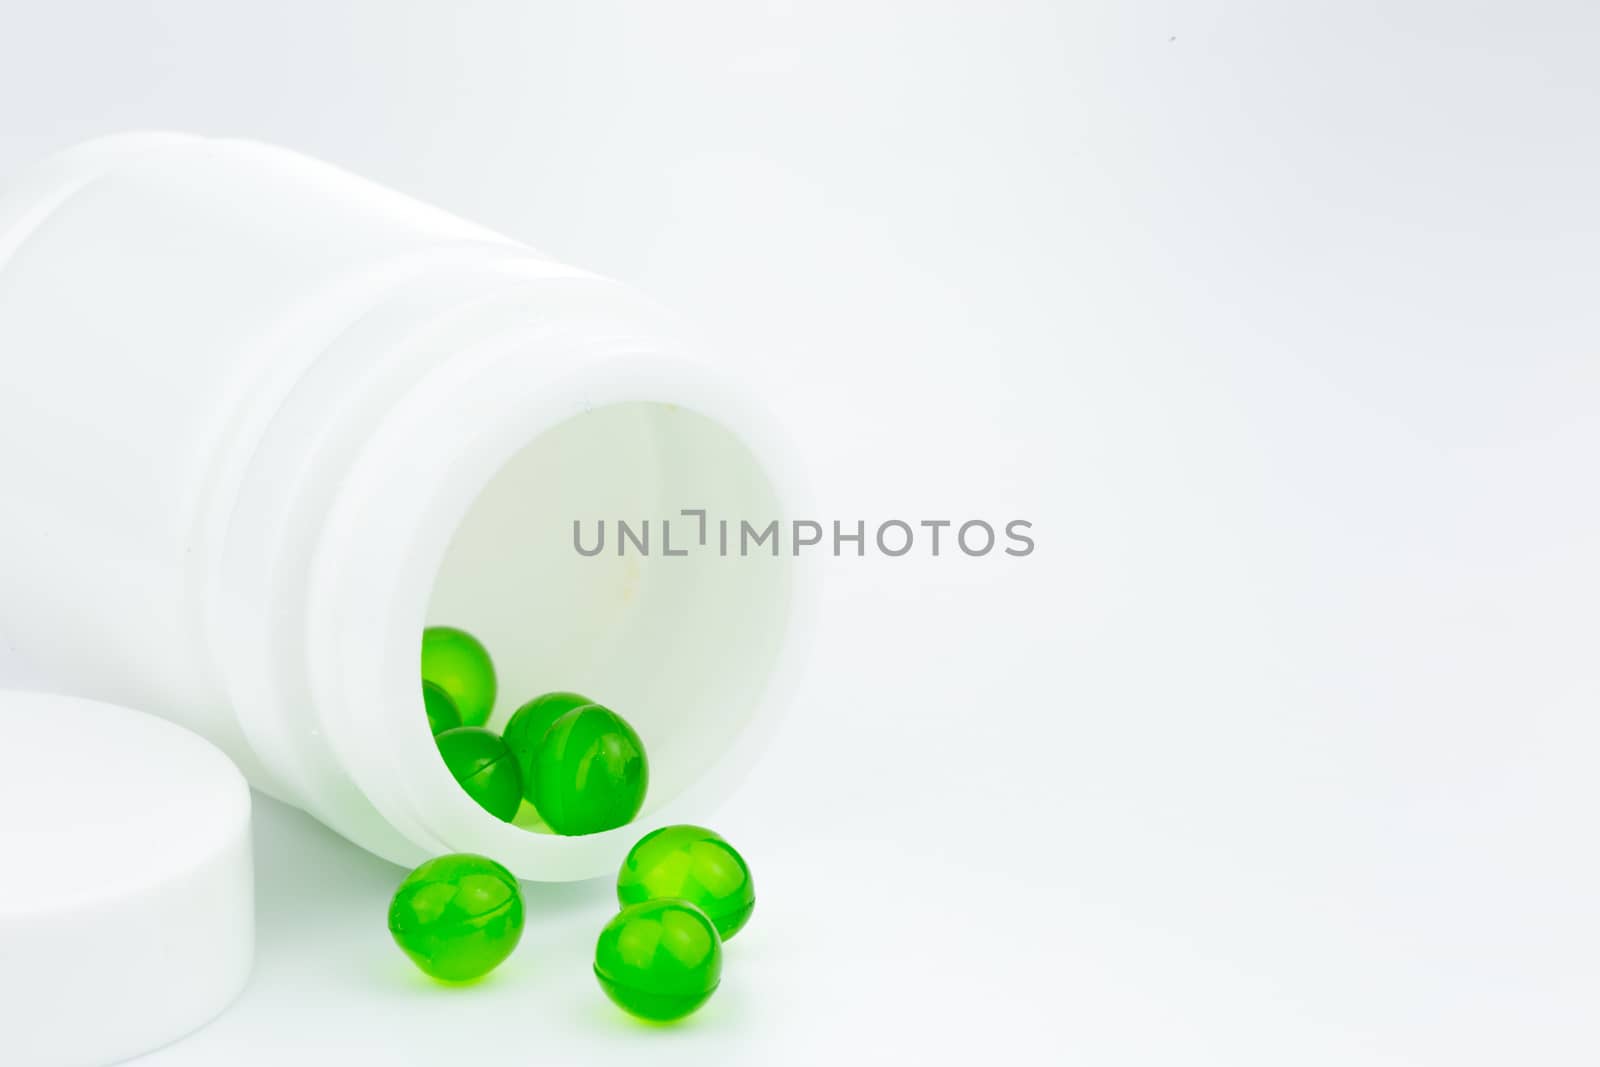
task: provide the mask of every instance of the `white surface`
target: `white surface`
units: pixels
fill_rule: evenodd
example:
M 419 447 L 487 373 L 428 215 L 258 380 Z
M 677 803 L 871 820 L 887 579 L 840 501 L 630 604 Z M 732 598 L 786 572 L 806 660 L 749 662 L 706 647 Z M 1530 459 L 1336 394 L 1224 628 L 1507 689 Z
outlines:
M 842 560 L 829 567 L 818 643 L 799 703 L 752 782 L 708 821 L 751 855 L 761 899 L 712 1006 L 682 1031 L 630 1029 L 590 985 L 585 954 L 607 904 L 604 887 L 573 886 L 534 896 L 537 923 L 501 978 L 467 994 L 438 993 L 409 976 L 381 926 L 385 897 L 400 876 L 296 816 L 262 805 L 262 964 L 233 1012 L 148 1065 L 344 1064 L 357 1052 L 395 1064 L 522 1057 L 556 1063 L 850 1062 L 874 1055 L 931 1063 L 1003 1058 L 1088 1064 L 1591 1067 L 1600 1057 L 1600 866 L 1594 839 L 1600 517 L 1596 268 L 1600 14 L 1589 4 L 1237 2 L 918 5 L 697 3 L 540 5 L 522 2 L 38 5 L 8 0 L 0 48 L 0 168 L 95 132 L 152 125 L 249 134 L 313 152 L 646 290 L 763 357 L 773 404 L 806 438 L 823 518 L 1021 516 L 1036 520 L 1040 551 L 1026 560 Z
M 40 1067 L 91 1067 L 150 1050 L 186 1034 L 223 1010 L 245 984 L 252 957 L 255 932 L 249 794 L 239 771 L 213 746 L 171 724 L 116 706 L 38 693 L 0 690 L 0 844 L 0 1022 L 0 1048 L 5 1062 Z

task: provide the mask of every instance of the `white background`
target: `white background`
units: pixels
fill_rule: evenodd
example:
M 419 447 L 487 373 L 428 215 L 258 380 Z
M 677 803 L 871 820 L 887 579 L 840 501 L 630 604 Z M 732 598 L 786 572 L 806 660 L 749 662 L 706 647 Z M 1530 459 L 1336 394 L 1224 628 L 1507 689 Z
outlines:
M 1029 518 L 1039 545 L 1031 558 L 830 560 L 810 669 L 770 753 L 713 823 L 747 852 L 761 893 L 753 923 L 729 946 L 724 988 L 702 1014 L 666 1032 L 626 1022 L 594 988 L 587 959 L 612 902 L 605 883 L 529 889 L 533 919 L 518 956 L 480 988 L 434 988 L 389 945 L 382 914 L 400 873 L 271 801 L 259 801 L 260 961 L 251 987 L 225 1017 L 140 1067 L 276 1064 L 1035 1062 L 1090 1064 L 1592 1065 L 1599 1060 L 1600 547 L 1600 12 L 1581 2 L 794 3 L 536 4 L 523 1 L 0 2 L 0 173 L 86 136 L 138 126 L 257 136 L 326 158 L 651 292 L 741 353 L 806 458 L 822 518 Z

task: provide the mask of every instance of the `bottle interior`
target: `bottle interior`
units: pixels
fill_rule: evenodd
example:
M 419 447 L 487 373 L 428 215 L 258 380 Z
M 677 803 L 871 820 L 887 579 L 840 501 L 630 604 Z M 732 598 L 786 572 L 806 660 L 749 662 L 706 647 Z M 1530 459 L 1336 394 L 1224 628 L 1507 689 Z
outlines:
M 488 728 L 500 731 L 520 704 L 551 690 L 574 690 L 619 713 L 638 731 L 649 761 L 650 781 L 641 819 L 675 797 L 727 753 L 761 701 L 788 624 L 791 568 L 787 537 L 741 553 L 739 534 L 743 520 L 758 530 L 783 519 L 773 485 L 752 453 L 734 434 L 705 416 L 670 404 L 635 402 L 598 407 L 549 429 L 516 454 L 484 488 L 457 528 L 435 580 L 427 610 L 427 624 L 459 627 L 479 638 L 493 658 L 499 688 Z M 514 822 L 532 832 L 548 832 L 526 801 Z M 721 547 L 724 521 L 729 534 L 726 556 Z M 704 510 L 704 543 L 701 520 L 684 510 Z M 419 697 L 414 718 L 426 727 Z M 624 541 L 618 522 L 625 523 L 632 537 Z

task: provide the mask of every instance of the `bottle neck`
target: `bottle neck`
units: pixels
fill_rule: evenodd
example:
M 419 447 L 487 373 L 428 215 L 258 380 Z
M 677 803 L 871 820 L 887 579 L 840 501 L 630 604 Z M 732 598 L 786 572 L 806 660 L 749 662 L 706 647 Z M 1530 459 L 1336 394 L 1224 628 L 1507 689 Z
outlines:
M 218 611 L 219 656 L 240 723 L 270 777 L 267 788 L 370 850 L 402 864 L 451 850 L 494 854 L 523 877 L 559 881 L 604 874 L 642 831 L 703 814 L 751 764 L 771 722 L 768 692 L 792 643 L 796 560 L 581 560 L 571 551 L 568 515 L 579 498 L 631 517 L 685 504 L 727 502 L 726 513 L 776 516 L 786 483 L 760 410 L 676 347 L 660 317 L 611 283 L 577 278 L 508 284 L 416 322 L 374 312 L 334 345 L 273 421 L 230 519 Z M 420 636 L 442 598 L 470 630 L 486 626 L 511 691 L 568 678 L 629 708 L 652 748 L 652 795 L 640 820 L 620 830 L 578 838 L 556 837 L 500 822 L 477 807 L 451 779 L 427 730 L 418 681 Z M 453 543 L 497 508 L 512 516 L 498 550 L 483 551 L 485 573 L 462 575 Z M 573 577 L 589 584 L 554 598 L 566 613 L 549 610 L 552 589 Z M 617 599 L 619 573 L 638 570 L 637 593 Z M 524 624 L 541 617 L 554 628 L 534 640 Z M 600 427 L 579 445 L 572 426 Z
M 395 278 L 379 298 L 355 302 L 335 317 L 344 328 L 303 339 L 298 347 L 280 337 L 288 361 L 294 348 L 310 346 L 304 370 L 283 394 L 243 458 L 231 463 L 233 478 L 217 477 L 208 512 L 207 564 L 202 567 L 201 626 L 210 644 L 213 663 L 249 752 L 238 754 L 256 787 L 316 815 L 371 850 L 391 856 L 408 847 L 408 839 L 374 811 L 328 739 L 326 717 L 313 697 L 309 664 L 321 654 L 309 634 L 310 575 L 344 482 L 391 414 L 467 354 L 495 337 L 529 328 L 531 302 L 541 286 L 596 285 L 557 265 L 496 249 L 476 249 Z M 453 430 L 431 434 L 446 445 L 461 434 Z
M 426 727 L 418 681 L 420 634 L 432 622 L 461 623 L 487 641 L 505 684 L 517 677 L 536 679 L 526 697 L 578 675 L 571 688 L 613 697 L 629 691 L 621 673 L 660 679 L 679 656 L 647 644 L 660 627 L 640 622 L 652 603 L 670 611 L 692 596 L 690 588 L 667 590 L 665 579 L 678 560 L 661 561 L 661 580 L 646 569 L 638 587 L 664 592 L 639 596 L 638 609 L 613 627 L 597 626 L 547 673 L 516 662 L 530 643 L 534 660 L 564 638 L 558 628 L 607 595 L 607 580 L 548 602 L 547 588 L 569 572 L 591 570 L 571 550 L 567 504 L 546 494 L 548 466 L 525 453 L 549 443 L 557 466 L 587 462 L 591 450 L 558 441 L 575 419 L 670 404 L 692 411 L 720 404 L 722 390 L 698 367 L 640 334 L 626 333 L 612 314 L 603 332 L 553 327 L 545 316 L 465 352 L 392 410 L 350 470 L 332 510 L 308 582 L 308 657 L 312 702 L 342 767 L 370 804 L 411 848 L 390 857 L 402 862 L 451 850 L 490 854 L 523 876 L 547 881 L 586 878 L 610 871 L 638 834 L 698 812 L 732 783 L 712 768 L 744 768 L 754 756 L 734 752 L 759 739 L 747 721 L 756 717 L 777 648 L 787 633 L 789 559 L 768 561 L 759 584 L 749 586 L 750 608 L 772 624 L 749 634 L 747 661 L 736 643 L 707 651 L 706 658 L 734 655 L 726 674 L 754 680 L 747 692 L 706 703 L 703 722 L 674 709 L 655 722 L 647 717 L 661 701 L 622 698 L 656 745 L 647 811 L 631 826 L 583 837 L 558 837 L 501 822 L 480 809 L 452 780 Z M 620 413 L 605 442 L 631 441 L 643 463 L 620 463 L 594 480 L 615 489 L 638 473 L 636 500 L 662 504 L 658 485 L 649 484 L 664 453 Z M 475 509 L 485 507 L 525 530 L 505 532 L 502 551 L 475 539 L 487 576 L 462 575 L 451 559 L 454 539 L 484 527 Z M 502 726 L 521 689 L 507 683 L 493 726 Z M 555 628 L 536 639 L 518 632 L 552 620 Z M 524 490 L 497 484 L 535 472 Z M 441 598 L 451 606 L 444 620 L 431 615 Z M 506 510 L 487 498 L 534 504 Z M 447 578 L 467 588 L 440 590 Z M 451 422 L 470 411 L 470 426 Z

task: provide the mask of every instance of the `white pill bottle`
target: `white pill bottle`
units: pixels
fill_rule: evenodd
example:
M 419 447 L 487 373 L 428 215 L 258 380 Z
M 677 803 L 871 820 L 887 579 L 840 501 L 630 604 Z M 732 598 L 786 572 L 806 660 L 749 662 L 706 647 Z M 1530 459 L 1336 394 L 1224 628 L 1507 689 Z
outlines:
M 607 873 L 640 832 L 703 816 L 749 768 L 788 686 L 804 629 L 806 583 L 788 546 L 720 550 L 719 525 L 786 528 L 796 511 L 796 483 L 768 418 L 651 305 L 619 286 L 331 167 L 264 144 L 166 134 L 128 134 L 80 145 L 0 184 L 0 640 L 49 688 L 154 712 L 221 746 L 257 788 L 306 810 L 360 846 L 405 865 L 448 850 L 488 853 L 530 880 L 562 881 Z M 650 796 L 634 825 L 585 837 L 560 837 L 499 822 L 462 793 L 436 755 L 418 687 L 421 631 L 434 623 L 464 627 L 485 642 L 499 670 L 498 727 L 519 703 L 549 689 L 577 690 L 614 708 L 636 725 L 651 760 Z M 619 549 L 618 519 L 651 538 Z

